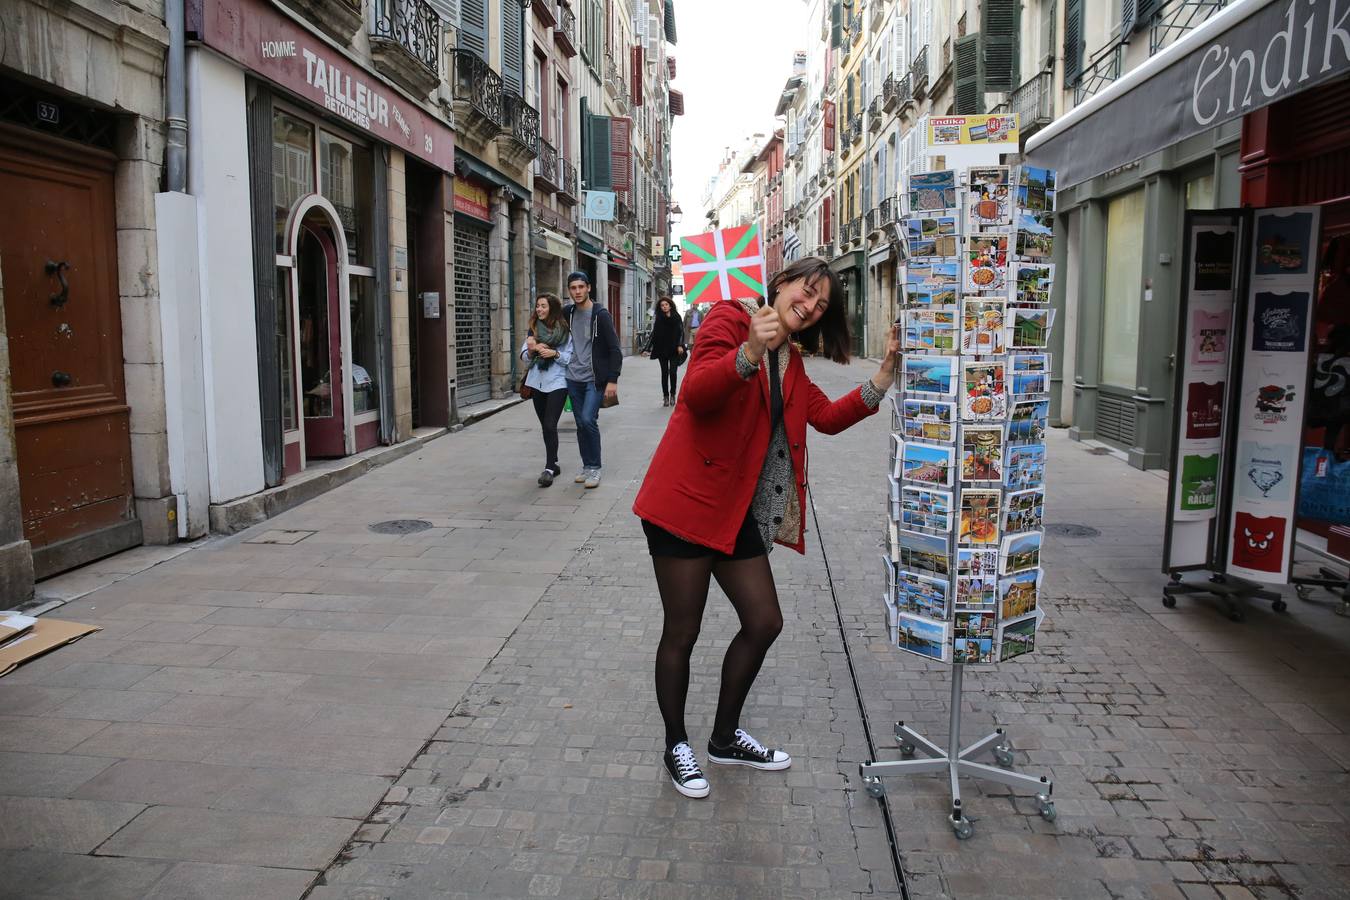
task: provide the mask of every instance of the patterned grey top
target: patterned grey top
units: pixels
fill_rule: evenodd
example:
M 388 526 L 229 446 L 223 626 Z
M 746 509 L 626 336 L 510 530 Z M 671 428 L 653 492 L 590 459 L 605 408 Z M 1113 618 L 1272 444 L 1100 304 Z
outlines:
M 784 424 L 781 420 L 771 437 L 758 480 L 750 511 L 758 527 L 766 553 L 771 552 L 776 537 L 783 537 L 790 542 L 796 542 L 801 512 L 798 508 L 789 445 Z M 755 376 L 766 363 L 762 361 L 758 366 L 750 361 L 743 343 L 736 354 L 735 364 L 738 374 L 747 380 Z M 870 409 L 877 409 L 886 395 L 868 379 L 860 385 L 862 401 Z M 791 354 L 782 354 L 779 365 L 785 370 Z

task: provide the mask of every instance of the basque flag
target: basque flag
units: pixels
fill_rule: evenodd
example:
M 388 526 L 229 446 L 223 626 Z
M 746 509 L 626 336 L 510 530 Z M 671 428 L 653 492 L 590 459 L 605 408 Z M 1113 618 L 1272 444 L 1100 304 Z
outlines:
M 707 303 L 722 299 L 759 298 L 765 295 L 764 259 L 757 226 L 752 224 L 707 233 L 681 239 L 683 275 L 686 301 L 690 303 Z

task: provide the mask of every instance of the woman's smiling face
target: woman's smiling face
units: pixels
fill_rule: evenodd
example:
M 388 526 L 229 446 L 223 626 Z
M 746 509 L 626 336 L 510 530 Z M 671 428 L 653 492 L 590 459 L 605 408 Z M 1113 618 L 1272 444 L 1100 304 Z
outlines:
M 548 299 L 544 297 L 541 297 L 536 300 L 535 312 L 538 319 L 542 320 L 547 319 L 550 309 L 550 305 Z
M 788 333 L 796 333 L 812 326 L 823 316 L 829 304 L 829 280 L 822 275 L 812 279 L 802 278 L 782 284 L 779 288 L 773 305 Z

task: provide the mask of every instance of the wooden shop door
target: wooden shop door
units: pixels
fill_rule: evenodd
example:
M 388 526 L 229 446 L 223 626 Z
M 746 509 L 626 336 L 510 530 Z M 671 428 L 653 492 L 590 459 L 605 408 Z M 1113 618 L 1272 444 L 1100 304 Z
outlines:
M 5 212 L 0 217 L 0 267 L 9 344 L 14 418 L 24 535 L 33 545 L 39 577 L 140 542 L 140 529 L 135 527 L 128 408 L 124 383 L 114 198 L 114 156 L 49 139 L 35 133 L 0 127 L 0 190 Z M 44 566 L 39 549 L 82 536 L 91 540 L 60 549 L 61 562 Z

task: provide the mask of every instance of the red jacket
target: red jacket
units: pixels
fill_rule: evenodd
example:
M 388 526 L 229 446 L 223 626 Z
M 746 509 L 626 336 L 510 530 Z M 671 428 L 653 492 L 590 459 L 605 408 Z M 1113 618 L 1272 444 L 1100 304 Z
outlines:
M 750 314 L 736 301 L 719 301 L 703 320 L 675 410 L 632 508 L 638 516 L 682 538 L 730 554 L 751 503 L 770 440 L 769 382 L 764 364 L 755 378 L 742 380 L 735 367 L 736 352 L 749 335 Z M 807 376 L 800 355 L 793 346 L 782 384 L 785 426 L 797 488 L 798 507 L 802 512 L 795 543 L 781 542 L 803 554 L 807 475 L 805 441 L 807 423 L 826 435 L 838 433 L 876 412 L 865 405 L 859 388 L 832 402 Z

